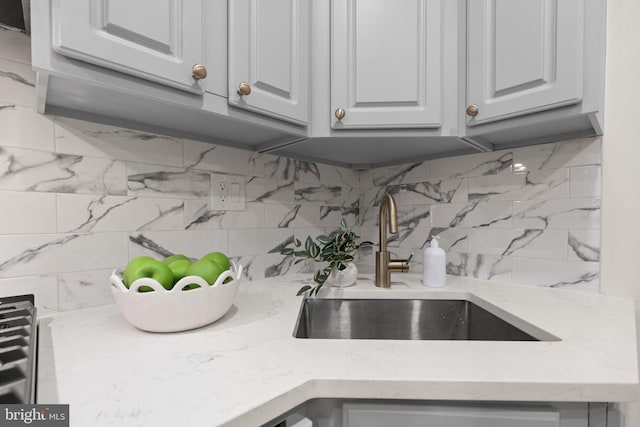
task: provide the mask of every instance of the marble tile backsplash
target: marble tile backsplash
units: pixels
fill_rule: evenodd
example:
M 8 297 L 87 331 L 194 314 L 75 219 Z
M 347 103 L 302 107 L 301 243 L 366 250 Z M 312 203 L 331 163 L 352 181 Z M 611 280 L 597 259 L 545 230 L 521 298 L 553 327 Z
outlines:
M 398 201 L 400 233 L 388 239 L 391 248 L 400 258 L 415 253 L 414 271 L 420 271 L 422 250 L 430 236 L 438 234 L 447 253 L 447 273 L 523 284 L 595 290 L 599 288 L 601 138 L 588 138 L 494 152 L 448 158 L 377 169 L 361 173 L 360 225 L 363 237 L 376 240 L 378 231 L 378 202 L 387 191 Z M 372 270 L 373 266 L 369 261 L 365 267 Z
M 137 255 L 165 256 L 179 252 L 195 258 L 213 250 L 222 250 L 246 266 L 250 280 L 283 274 L 291 270 L 291 260 L 279 255 L 280 249 L 295 237 L 302 238 L 333 230 L 344 216 L 367 239 L 378 242 L 377 203 L 386 191 L 394 195 L 399 205 L 401 231 L 388 242 L 398 257 L 416 253 L 411 270 L 421 271 L 421 250 L 429 236 L 437 234 L 448 253 L 448 273 L 543 286 L 566 286 L 598 290 L 600 233 L 600 139 L 586 139 L 360 171 L 254 153 L 219 145 L 164 136 L 59 117 L 39 115 L 35 111 L 35 75 L 29 63 L 30 54 L 28 38 L 0 28 L 0 295 L 35 292 L 42 310 L 70 310 L 113 302 L 107 282 L 109 273 Z M 244 175 L 246 186 L 246 211 L 222 211 L 212 202 L 212 174 Z M 362 271 L 371 271 L 373 255 L 364 251 L 359 261 Z

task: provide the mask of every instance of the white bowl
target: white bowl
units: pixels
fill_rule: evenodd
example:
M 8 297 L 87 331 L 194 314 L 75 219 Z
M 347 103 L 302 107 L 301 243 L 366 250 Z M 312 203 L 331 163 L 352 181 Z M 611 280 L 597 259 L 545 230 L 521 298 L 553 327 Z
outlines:
M 111 289 L 117 304 L 124 317 L 132 324 L 141 330 L 153 332 L 172 332 L 189 330 L 210 324 L 222 317 L 231 307 L 237 294 L 242 273 L 242 266 L 231 262 L 231 268 L 221 274 L 213 285 L 209 285 L 204 279 L 198 276 L 188 276 L 178 281 L 171 290 L 167 290 L 156 280 L 149 278 L 141 278 L 134 281 L 129 289 L 123 284 L 121 271 L 114 271 L 110 277 Z M 137 292 L 141 286 L 149 286 L 155 290 L 152 292 Z M 182 289 L 192 283 L 200 284 L 200 288 L 188 290 Z M 229 278 L 233 279 L 227 283 L 222 283 Z

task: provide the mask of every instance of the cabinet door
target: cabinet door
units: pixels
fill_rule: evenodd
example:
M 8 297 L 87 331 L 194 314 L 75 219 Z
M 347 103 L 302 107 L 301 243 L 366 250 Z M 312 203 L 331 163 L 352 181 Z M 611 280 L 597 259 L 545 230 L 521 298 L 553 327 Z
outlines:
M 203 5 L 201 0 L 52 0 L 53 50 L 63 55 L 142 78 L 195 93 L 203 93 L 203 85 L 192 77 L 192 68 L 203 61 L 202 19 Z
M 584 0 L 473 0 L 468 2 L 467 67 L 467 103 L 478 107 L 476 117 L 467 116 L 467 124 L 471 126 L 563 106 L 579 103 L 582 98 L 584 16 Z
M 310 29 L 308 0 L 234 0 L 229 2 L 229 43 L 228 102 L 232 105 L 301 124 L 306 124 L 308 120 L 309 33 Z M 237 92 L 241 83 L 249 83 L 250 93 L 242 95 Z
M 342 108 L 346 113 L 341 121 L 332 113 L 332 127 L 336 129 L 345 128 L 436 128 L 441 126 L 442 93 L 441 88 L 442 69 L 441 48 L 441 0 L 368 0 L 364 1 L 348 0 L 333 0 L 331 13 L 332 25 L 331 56 L 331 96 L 332 112 Z
M 587 426 L 586 410 L 578 414 L 571 414 L 570 419 L 561 419 L 561 411 L 554 408 L 502 408 L 487 406 L 468 407 L 460 406 L 414 405 L 352 404 L 344 404 L 343 409 L 343 427 L 386 427 L 390 426 L 419 427 L 435 426 L 442 427 L 567 427 Z

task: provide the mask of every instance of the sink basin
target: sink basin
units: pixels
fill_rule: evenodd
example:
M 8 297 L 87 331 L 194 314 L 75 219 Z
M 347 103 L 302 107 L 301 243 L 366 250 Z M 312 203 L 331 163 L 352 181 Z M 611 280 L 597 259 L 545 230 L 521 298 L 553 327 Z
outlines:
M 536 341 L 540 340 L 470 301 L 466 300 L 380 299 L 305 299 L 302 304 L 294 332 L 295 338 L 334 339 L 378 339 L 401 340 L 475 340 L 498 341 Z

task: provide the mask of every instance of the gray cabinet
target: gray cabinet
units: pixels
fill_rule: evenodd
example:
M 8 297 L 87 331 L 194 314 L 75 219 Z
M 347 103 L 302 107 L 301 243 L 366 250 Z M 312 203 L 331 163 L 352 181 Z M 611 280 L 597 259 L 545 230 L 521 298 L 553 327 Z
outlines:
M 467 117 L 467 125 L 472 126 L 582 102 L 583 93 L 584 9 L 584 0 L 475 0 L 468 2 L 467 31 L 467 104 L 477 106 L 477 115 Z
M 264 145 L 269 147 L 305 136 L 307 132 L 303 127 L 241 109 L 231 107 L 227 101 L 227 0 L 165 0 L 161 2 L 146 0 L 127 2 L 123 0 L 45 0 L 32 3 L 32 63 L 37 75 L 37 112 L 86 120 L 173 136 L 221 143 L 257 151 Z M 207 78 L 196 80 L 192 75 L 195 64 L 203 64 L 207 70 Z
M 304 418 L 312 421 L 314 426 L 325 427 L 387 427 L 391 426 L 416 427 L 622 427 L 623 423 L 616 404 L 576 402 L 511 402 L 388 400 L 342 399 L 323 398 L 307 401 L 263 425 L 271 427 L 285 421 L 289 426 Z
M 449 404 L 441 405 L 435 404 L 427 405 L 360 403 L 349 403 L 343 405 L 343 427 L 386 427 L 390 426 L 419 427 L 435 426 L 442 427 L 589 427 L 589 414 L 587 405 L 576 404 L 527 406 L 521 405 L 501 405 L 493 404 L 475 405 Z
M 467 31 L 465 76 L 466 80 L 466 96 L 459 110 L 458 134 L 467 141 L 495 149 L 597 135 L 602 133 L 604 95 L 606 2 L 602 0 L 468 0 L 466 22 Z
M 131 75 L 198 94 L 203 93 L 203 84 L 192 76 L 194 65 L 203 63 L 203 0 L 195 0 L 184 2 L 177 0 L 158 2 L 154 0 L 137 0 L 133 2 L 113 0 L 52 0 L 52 33 L 53 49 L 63 55 Z
M 38 73 L 38 111 L 207 141 L 216 140 L 243 148 L 302 159 L 365 168 L 602 134 L 606 0 L 268 0 L 135 0 L 47 0 L 32 3 L 32 39 L 33 65 Z M 193 67 L 204 64 L 208 74 L 205 79 L 193 78 Z M 475 115 L 465 114 L 469 105 L 475 105 Z
M 442 104 L 442 21 L 441 0 L 369 0 L 365 1 L 347 0 L 333 0 L 331 6 L 331 112 L 331 126 L 335 129 L 367 128 L 372 129 L 407 128 L 436 128 L 441 126 Z M 344 117 L 334 113 L 339 110 L 344 112 Z
M 308 122 L 309 97 L 309 0 L 234 0 L 229 2 L 229 45 L 228 102 L 233 106 L 258 112 L 304 125 Z

